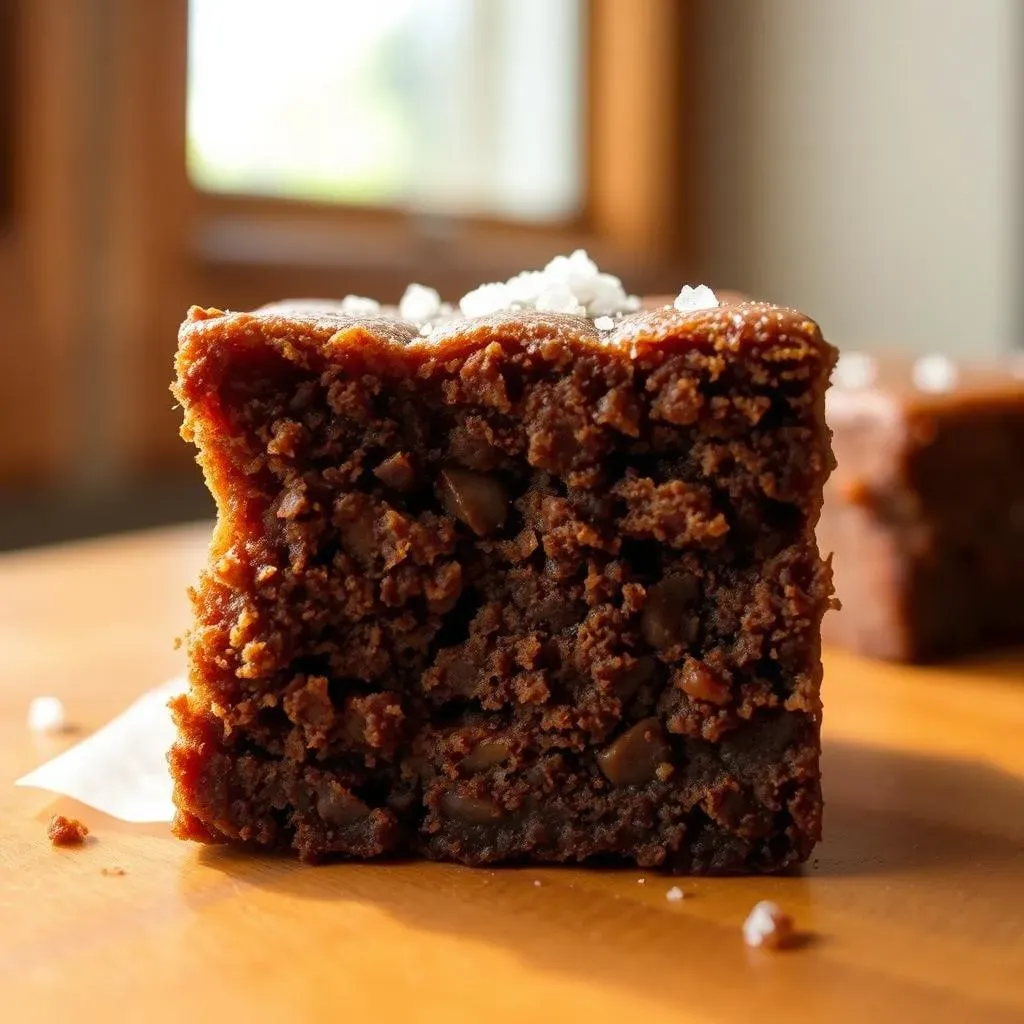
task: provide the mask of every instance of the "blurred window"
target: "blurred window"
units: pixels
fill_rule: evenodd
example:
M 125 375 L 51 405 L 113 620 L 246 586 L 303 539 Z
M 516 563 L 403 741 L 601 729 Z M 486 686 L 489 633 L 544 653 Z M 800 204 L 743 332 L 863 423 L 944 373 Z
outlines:
M 187 125 L 188 167 L 191 179 L 202 190 L 536 221 L 571 219 L 582 207 L 583 41 L 582 0 L 289 0 L 190 0 Z

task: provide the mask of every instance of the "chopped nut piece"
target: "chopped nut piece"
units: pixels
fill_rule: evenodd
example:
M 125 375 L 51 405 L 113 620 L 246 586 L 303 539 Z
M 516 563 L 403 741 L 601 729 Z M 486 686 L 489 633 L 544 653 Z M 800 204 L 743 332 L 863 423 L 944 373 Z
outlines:
M 596 755 L 599 766 L 604 774 L 613 785 L 629 785 L 646 783 L 655 777 L 660 765 L 668 760 L 671 752 L 658 719 L 649 718 L 638 722 Z
M 409 455 L 403 452 L 398 452 L 385 459 L 373 470 L 373 474 L 386 486 L 400 492 L 406 492 L 413 489 L 416 483 L 415 468 Z
M 509 505 L 508 495 L 501 482 L 491 477 L 461 469 L 450 468 L 443 471 L 440 476 L 441 499 L 448 513 L 466 524 L 479 536 L 484 536 L 493 532 L 503 525 L 507 516 Z
M 445 793 L 442 799 L 442 806 L 445 813 L 452 818 L 458 819 L 470 824 L 493 824 L 503 819 L 506 815 L 504 809 L 494 801 L 488 798 L 481 798 L 453 792 Z
M 700 587 L 696 578 L 689 575 L 668 576 L 649 589 L 641 620 L 641 630 L 644 637 L 651 646 L 661 651 L 681 644 L 690 645 L 696 638 L 700 623 L 694 611 L 699 601 Z
M 507 742 L 500 740 L 483 739 L 461 760 L 462 767 L 471 772 L 485 771 L 508 760 L 511 752 Z
M 343 827 L 364 819 L 369 815 L 370 809 L 363 801 L 337 783 L 324 786 L 317 799 L 316 806 L 317 812 L 325 822 L 338 827 Z
M 730 687 L 702 661 L 692 658 L 687 658 L 677 683 L 678 687 L 690 698 L 721 706 L 727 704 L 730 698 Z

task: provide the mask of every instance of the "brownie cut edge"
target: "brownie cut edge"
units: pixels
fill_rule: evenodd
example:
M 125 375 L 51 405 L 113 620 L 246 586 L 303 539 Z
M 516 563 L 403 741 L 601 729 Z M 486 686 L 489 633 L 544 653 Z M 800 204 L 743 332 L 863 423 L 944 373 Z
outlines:
M 328 311 L 231 313 L 194 308 L 180 331 L 175 393 L 219 513 L 208 563 L 192 593 L 195 619 L 189 642 L 189 691 L 173 705 L 179 735 L 171 753 L 179 837 L 295 850 L 306 860 L 408 853 L 463 862 L 624 860 L 681 872 L 772 872 L 806 859 L 820 835 L 820 625 L 833 588 L 814 533 L 832 458 L 823 400 L 835 354 L 813 322 L 796 312 L 754 302 L 684 313 L 667 307 L 626 317 L 604 332 L 585 317 L 527 312 L 452 322 L 422 339 L 415 324 L 385 316 L 357 319 Z

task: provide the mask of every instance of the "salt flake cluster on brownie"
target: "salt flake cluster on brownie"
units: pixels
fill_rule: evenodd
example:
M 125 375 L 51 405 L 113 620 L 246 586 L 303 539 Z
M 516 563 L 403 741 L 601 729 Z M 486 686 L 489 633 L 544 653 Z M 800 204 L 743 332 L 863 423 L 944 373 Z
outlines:
M 578 249 L 568 256 L 556 256 L 541 271 L 523 271 L 505 282 L 483 284 L 461 298 L 459 309 L 465 317 L 484 316 L 500 312 L 534 310 L 592 317 L 621 315 L 638 311 L 642 304 L 637 296 L 627 294 L 621 280 L 614 275 L 602 272 L 584 250 Z
M 530 311 L 554 313 L 591 318 L 597 332 L 611 332 L 623 317 L 639 312 L 643 304 L 638 296 L 627 293 L 621 279 L 601 270 L 584 249 L 577 249 L 569 255 L 557 255 L 541 270 L 522 271 L 504 282 L 483 283 L 463 296 L 456 308 L 442 300 L 437 290 L 419 283 L 410 283 L 399 302 L 396 315 L 419 325 L 421 335 L 428 337 L 440 326 L 459 318 L 472 319 L 503 313 Z M 718 307 L 716 294 L 704 284 L 695 286 L 683 285 L 673 304 L 675 310 L 684 314 Z M 355 317 L 373 317 L 395 313 L 375 299 L 348 294 L 336 306 L 342 314 Z M 323 305 L 313 299 L 301 304 L 291 303 L 291 308 L 318 308 Z

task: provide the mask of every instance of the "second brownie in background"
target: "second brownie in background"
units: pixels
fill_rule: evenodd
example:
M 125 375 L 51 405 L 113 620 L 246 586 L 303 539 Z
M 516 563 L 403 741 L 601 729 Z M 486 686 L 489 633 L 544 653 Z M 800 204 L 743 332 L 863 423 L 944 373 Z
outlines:
M 1024 361 L 978 366 L 958 365 L 943 355 L 877 358 L 861 352 L 842 354 L 826 404 L 838 466 L 828 486 L 818 532 L 822 553 L 833 552 L 836 588 L 843 610 L 825 617 L 823 639 L 869 656 L 900 661 L 934 661 L 994 647 L 1024 644 Z

